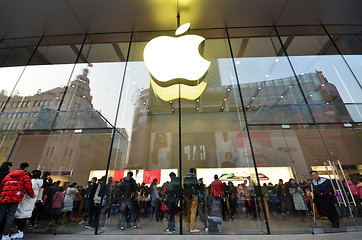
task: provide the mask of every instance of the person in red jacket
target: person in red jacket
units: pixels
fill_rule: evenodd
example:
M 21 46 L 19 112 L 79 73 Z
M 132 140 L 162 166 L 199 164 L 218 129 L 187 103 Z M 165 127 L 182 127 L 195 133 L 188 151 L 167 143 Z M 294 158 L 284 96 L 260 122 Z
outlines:
M 20 169 L 12 171 L 4 178 L 0 185 L 0 220 L 5 216 L 5 223 L 2 238 L 2 240 L 10 240 L 9 232 L 11 227 L 13 223 L 15 213 L 19 204 L 22 200 L 25 192 L 26 191 L 29 196 L 33 198 L 35 195 L 32 186 L 31 179 L 28 172 L 26 170 L 29 166 L 29 164 L 25 162 L 20 164 Z
M 218 179 L 218 175 L 214 175 L 214 180 L 211 184 L 211 196 L 217 199 L 219 199 L 223 196 L 224 190 L 224 186 L 222 182 Z

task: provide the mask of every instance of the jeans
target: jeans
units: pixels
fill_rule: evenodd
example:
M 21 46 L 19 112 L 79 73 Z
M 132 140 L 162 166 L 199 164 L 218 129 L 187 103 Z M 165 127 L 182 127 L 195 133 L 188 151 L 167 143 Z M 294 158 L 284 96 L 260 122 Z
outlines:
M 86 199 L 85 208 L 85 215 L 83 220 L 86 221 L 87 221 L 88 216 L 91 220 L 93 213 L 93 211 L 94 203 L 92 199 Z
M 3 219 L 4 215 L 5 217 L 5 223 L 3 233 L 4 235 L 8 235 L 9 233 L 14 220 L 14 216 L 16 212 L 17 208 L 19 204 L 18 202 L 14 203 L 1 203 L 0 206 L 0 219 Z
M 120 227 L 124 227 L 124 221 L 126 217 L 126 212 L 127 208 L 128 208 L 131 215 L 132 223 L 133 221 L 134 226 L 138 226 L 136 221 L 136 217 L 134 205 L 134 201 L 132 199 L 128 199 L 126 200 L 122 200 L 120 209 L 121 207 L 120 223 Z
M 151 204 L 151 221 L 155 221 L 157 219 L 157 215 L 159 206 L 158 199 L 152 199 Z
M 168 229 L 171 231 L 175 231 L 175 220 L 174 213 L 176 206 L 176 202 L 172 201 L 168 201 L 166 202 L 167 204 L 168 222 Z

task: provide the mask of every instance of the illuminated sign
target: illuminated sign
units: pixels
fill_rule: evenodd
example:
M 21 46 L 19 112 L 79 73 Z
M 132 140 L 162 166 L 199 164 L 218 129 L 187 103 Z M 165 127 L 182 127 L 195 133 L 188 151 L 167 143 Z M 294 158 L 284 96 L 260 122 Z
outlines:
M 188 34 L 178 37 L 161 36 L 153 39 L 147 44 L 144 50 L 144 61 L 147 68 L 151 75 L 151 85 L 155 92 L 162 100 L 167 101 L 175 99 L 180 97 L 186 99 L 193 100 L 199 97 L 206 87 L 207 83 L 203 81 L 203 80 L 210 65 L 210 62 L 204 59 L 199 52 L 199 45 L 206 39 L 200 36 Z M 189 22 L 179 27 L 176 31 L 175 35 L 181 35 L 189 29 L 190 25 Z

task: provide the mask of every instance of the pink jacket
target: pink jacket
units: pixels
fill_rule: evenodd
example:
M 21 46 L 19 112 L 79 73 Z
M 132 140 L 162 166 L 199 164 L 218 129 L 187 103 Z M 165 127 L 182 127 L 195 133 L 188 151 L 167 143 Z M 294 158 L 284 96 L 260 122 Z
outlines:
M 347 180 L 349 186 L 352 192 L 353 196 L 358 196 L 359 194 L 359 192 L 356 186 L 356 185 L 353 184 L 351 180 Z M 346 186 L 347 186 L 347 185 L 345 182 Z
M 57 191 L 59 192 L 56 192 L 52 201 L 51 209 L 52 208 L 63 208 L 64 202 L 64 194 L 65 193 Z

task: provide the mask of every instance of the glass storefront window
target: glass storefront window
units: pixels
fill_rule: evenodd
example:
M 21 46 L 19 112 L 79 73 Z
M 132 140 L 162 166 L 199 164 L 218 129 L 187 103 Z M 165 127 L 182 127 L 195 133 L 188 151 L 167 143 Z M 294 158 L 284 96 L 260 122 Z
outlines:
M 218 29 L 191 29 L 183 35 L 197 35 L 205 38 L 195 49 L 195 55 L 200 54 L 208 68 L 195 80 L 182 76 L 164 81 L 157 78 L 144 58 L 144 50 L 150 40 L 160 36 L 177 37 L 174 31 L 119 33 L 57 36 L 46 36 L 42 38 L 1 40 L 0 48 L 0 75 L 5 77 L 1 83 L 0 104 L 2 111 L 0 117 L 0 160 L 12 162 L 16 168 L 26 158 L 31 168 L 50 173 L 54 182 L 61 181 L 52 190 L 64 193 L 69 208 L 56 212 L 49 210 L 49 201 L 37 206 L 39 227 L 31 231 L 46 233 L 107 234 L 221 234 L 311 233 L 316 226 L 326 232 L 351 231 L 361 225 L 358 206 L 342 207 L 345 203 L 335 199 L 339 228 L 333 228 L 319 198 L 313 199 L 310 171 L 315 170 L 338 190 L 348 180 L 357 185 L 361 171 L 361 121 L 362 106 L 359 65 L 359 51 L 360 31 L 346 32 L 318 26 L 261 27 Z M 172 68 L 174 63 L 181 68 L 178 56 L 170 56 L 166 73 Z M 164 57 L 173 52 L 171 47 Z M 19 50 L 30 46 L 24 53 Z M 333 163 L 342 165 L 335 169 Z

